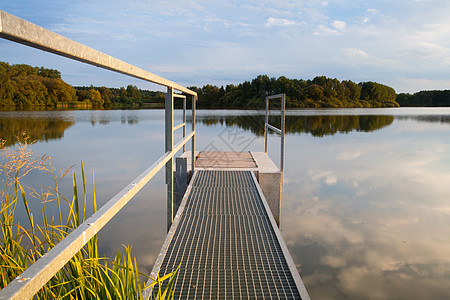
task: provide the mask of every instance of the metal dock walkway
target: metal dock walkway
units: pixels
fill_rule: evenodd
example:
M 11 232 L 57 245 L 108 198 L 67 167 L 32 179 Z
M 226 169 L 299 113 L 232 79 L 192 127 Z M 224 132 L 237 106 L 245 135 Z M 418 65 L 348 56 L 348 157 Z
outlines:
M 156 276 L 159 270 L 159 276 L 172 272 L 181 262 L 174 288 L 174 299 L 310 299 L 290 255 L 282 239 L 278 228 L 252 171 L 197 170 L 194 174 L 165 242 L 152 271 L 152 276 Z

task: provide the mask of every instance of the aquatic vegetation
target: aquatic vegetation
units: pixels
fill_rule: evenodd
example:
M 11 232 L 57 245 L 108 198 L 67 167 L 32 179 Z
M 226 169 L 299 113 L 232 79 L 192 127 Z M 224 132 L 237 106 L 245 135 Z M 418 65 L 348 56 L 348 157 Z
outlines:
M 1 235 L 0 246 L 0 289 L 2 289 L 46 253 L 79 225 L 86 220 L 87 197 L 86 184 L 83 163 L 81 163 L 82 182 L 81 186 L 83 193 L 81 198 L 78 194 L 78 187 L 75 172 L 70 167 L 57 173 L 52 164 L 49 156 L 36 157 L 29 146 L 28 138 L 22 133 L 16 148 L 4 148 L 5 141 L 1 141 L 0 184 L 0 195 L 1 199 L 0 218 Z M 118 252 L 114 259 L 99 256 L 97 240 L 95 235 L 53 278 L 35 295 L 35 299 L 143 299 L 148 297 L 143 292 L 145 282 L 149 277 L 138 270 L 137 261 L 131 254 L 131 246 L 125 246 L 125 253 Z M 150 299 L 160 299 L 169 298 L 172 294 L 173 285 L 177 270 L 165 277 L 152 280 Z M 42 186 L 32 189 L 26 187 L 22 184 L 24 177 L 33 172 L 40 172 L 40 175 L 51 176 L 53 182 L 52 186 Z M 59 192 L 59 182 L 72 171 L 74 196 L 70 200 Z M 21 224 L 15 221 L 18 206 L 23 204 L 28 224 Z M 40 200 L 42 206 L 41 219 L 30 209 L 30 201 Z M 57 204 L 58 214 L 49 216 L 46 207 L 52 202 Z M 94 182 L 93 213 L 97 210 Z M 166 289 L 162 290 L 162 283 L 165 279 L 169 281 Z

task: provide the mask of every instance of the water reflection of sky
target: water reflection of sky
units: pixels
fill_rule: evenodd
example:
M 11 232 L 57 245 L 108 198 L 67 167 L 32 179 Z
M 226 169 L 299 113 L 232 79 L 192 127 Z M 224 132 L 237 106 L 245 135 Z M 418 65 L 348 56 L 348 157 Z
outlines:
M 286 183 L 283 190 L 282 219 L 282 232 L 290 248 L 312 298 L 323 299 L 434 299 L 448 298 L 450 294 L 450 238 L 448 234 L 450 227 L 450 189 L 448 185 L 450 181 L 450 126 L 437 123 L 420 123 L 409 119 L 395 122 L 383 130 L 371 133 L 354 133 L 315 139 L 308 136 L 288 137 Z
M 450 297 L 450 227 L 450 150 L 450 126 L 448 121 L 450 109 L 354 110 L 320 110 L 288 111 L 291 120 L 320 116 L 326 127 L 336 123 L 333 118 L 322 116 L 387 116 L 376 119 L 378 126 L 372 131 L 350 130 L 314 137 L 301 125 L 298 133 L 289 133 L 286 138 L 286 171 L 283 192 L 281 227 L 283 236 L 300 271 L 312 299 L 437 299 Z M 33 147 L 36 153 L 52 155 L 56 167 L 77 164 L 76 169 L 79 174 L 79 162 L 82 157 L 88 174 L 88 189 L 92 190 L 91 172 L 95 171 L 97 197 L 101 204 L 107 201 L 163 154 L 164 140 L 164 121 L 162 111 L 149 110 L 119 111 L 92 111 L 1 113 L 0 119 L 25 119 L 64 120 L 63 133 L 44 141 L 38 141 Z M 123 244 L 131 244 L 143 271 L 149 271 L 164 240 L 166 227 L 164 178 L 162 172 L 99 233 L 102 254 L 113 256 Z M 223 111 L 198 111 L 197 149 L 238 150 L 262 151 L 263 141 L 257 130 L 241 124 L 249 119 L 242 118 L 236 121 L 234 116 L 257 116 L 261 112 Z M 279 137 L 271 134 L 269 151 L 275 162 L 279 161 Z M 64 192 L 71 196 L 71 178 L 62 183 Z M 178 110 L 176 116 L 178 124 L 181 116 Z M 35 203 L 32 208 L 39 210 L 39 204 Z

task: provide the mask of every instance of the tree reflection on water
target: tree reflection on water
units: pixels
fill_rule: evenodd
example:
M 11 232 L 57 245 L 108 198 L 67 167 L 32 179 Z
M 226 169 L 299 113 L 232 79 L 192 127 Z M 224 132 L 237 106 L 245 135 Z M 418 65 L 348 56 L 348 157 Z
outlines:
M 29 136 L 31 141 L 46 141 L 63 138 L 65 130 L 75 124 L 75 121 L 71 121 L 59 119 L 35 118 L 0 118 L 0 138 L 5 140 L 5 146 L 12 146 L 16 144 L 17 140 L 16 138 L 18 134 L 25 132 Z
M 321 137 L 338 133 L 348 133 L 353 131 L 362 132 L 369 132 L 381 129 L 392 124 L 394 120 L 394 116 L 382 115 L 309 115 L 305 116 L 286 116 L 285 127 L 286 134 L 304 133 L 308 133 L 316 137 Z M 228 127 L 233 126 L 237 126 L 242 129 L 248 130 L 261 137 L 264 133 L 264 128 L 265 116 L 261 115 L 249 115 L 247 116 L 214 116 L 199 118 L 199 121 L 206 126 L 214 126 L 220 124 Z M 280 121 L 280 116 L 270 116 L 269 123 L 279 127 Z

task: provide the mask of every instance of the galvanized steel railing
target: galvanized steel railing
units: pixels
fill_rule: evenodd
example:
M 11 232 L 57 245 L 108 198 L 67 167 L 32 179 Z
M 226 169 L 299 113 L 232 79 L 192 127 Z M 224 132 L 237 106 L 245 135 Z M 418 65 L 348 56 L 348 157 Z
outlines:
M 165 107 L 166 111 L 165 118 L 165 151 L 168 152 L 172 151 L 174 147 L 173 140 L 173 134 L 175 130 L 183 128 L 183 140 L 186 136 L 186 96 L 173 93 L 173 88 L 169 87 L 165 99 Z M 167 230 L 169 230 L 175 216 L 176 212 L 174 208 L 174 191 L 173 160 L 173 156 L 166 165 L 167 200 Z M 179 98 L 183 99 L 183 122 L 175 127 L 173 123 L 173 116 L 174 98 Z M 195 151 L 195 138 L 193 134 L 192 138 L 191 151 L 192 155 L 192 161 L 191 170 L 195 170 L 195 159 L 194 155 Z M 195 96 L 193 97 L 192 104 L 192 119 L 195 120 Z M 192 124 L 192 132 L 195 132 L 195 121 L 193 121 Z M 185 145 L 183 145 L 183 154 L 185 151 Z
M 128 203 L 131 199 L 154 175 L 166 165 L 168 188 L 168 217 L 168 222 L 172 223 L 173 215 L 173 158 L 176 153 L 181 150 L 185 151 L 185 145 L 191 138 L 192 144 L 192 170 L 194 170 L 195 136 L 195 102 L 197 97 L 196 93 L 180 85 L 124 62 L 26 21 L 0 10 L 0 37 L 16 42 L 106 69 L 154 83 L 167 87 L 165 112 L 166 126 L 166 153 L 151 166 L 128 185 L 58 244 L 21 274 L 21 280 L 15 279 L 0 291 L 0 299 L 30 299 L 40 289 L 95 235 L 104 227 L 113 216 L 119 212 L 124 205 Z M 180 97 L 184 99 L 183 108 L 183 124 L 173 127 L 173 97 Z M 186 94 L 192 98 L 192 131 L 186 136 L 186 97 L 179 94 L 174 94 L 174 89 Z M 173 136 L 173 131 L 183 127 L 183 139 L 174 145 Z
M 267 155 L 268 151 L 268 129 L 270 129 L 281 135 L 280 163 L 281 179 L 281 184 L 283 184 L 284 178 L 284 165 L 285 143 L 285 94 L 279 94 L 275 95 L 266 97 L 266 113 L 264 131 L 264 151 Z M 281 99 L 281 129 L 269 124 L 269 100 L 276 99 Z

